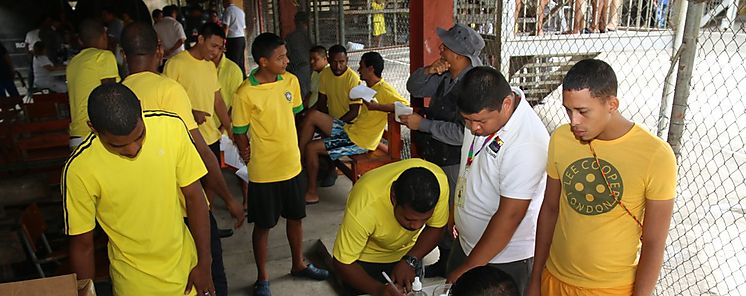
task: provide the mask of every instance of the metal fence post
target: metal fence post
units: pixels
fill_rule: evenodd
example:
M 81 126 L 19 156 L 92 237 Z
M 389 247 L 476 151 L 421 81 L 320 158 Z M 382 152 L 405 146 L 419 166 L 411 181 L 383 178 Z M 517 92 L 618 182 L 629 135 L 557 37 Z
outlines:
M 340 44 L 344 46 L 345 42 L 345 24 L 344 5 L 344 1 L 342 0 L 338 0 L 338 14 L 339 30 L 339 34 L 338 39 Z
M 664 133 L 670 122 L 670 118 L 668 117 L 671 113 L 671 105 L 673 94 L 671 88 L 675 86 L 676 78 L 676 73 L 674 70 L 678 64 L 680 56 L 680 51 L 683 38 L 685 22 L 685 18 L 688 6 L 688 0 L 684 0 L 676 3 L 672 19 L 676 20 L 673 28 L 674 32 L 674 37 L 671 55 L 671 64 L 668 75 L 666 77 L 663 88 L 660 110 L 658 118 L 658 123 L 657 136 L 665 140 L 667 135 Z
M 691 1 L 688 5 L 682 43 L 682 48 L 681 55 L 674 93 L 674 99 L 672 107 L 671 118 L 668 135 L 668 141 L 678 159 L 680 155 L 681 143 L 681 137 L 685 127 L 685 116 L 687 107 L 687 103 L 690 92 L 690 85 L 694 63 L 696 55 L 697 43 L 702 18 L 705 6 L 704 2 L 697 2 Z

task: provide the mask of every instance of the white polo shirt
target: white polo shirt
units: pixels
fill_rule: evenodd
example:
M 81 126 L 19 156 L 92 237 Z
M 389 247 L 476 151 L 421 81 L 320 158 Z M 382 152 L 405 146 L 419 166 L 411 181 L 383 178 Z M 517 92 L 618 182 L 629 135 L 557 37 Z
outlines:
M 223 22 L 228 28 L 227 34 L 226 38 L 233 38 L 244 37 L 245 35 L 244 31 L 246 27 L 245 20 L 245 13 L 238 7 L 232 4 L 225 8 L 223 18 Z
M 497 135 L 503 142 L 502 146 L 498 146 L 494 139 L 485 145 L 481 152 L 477 154 L 466 176 L 462 204 L 457 200 L 455 204 L 455 221 L 460 237 L 459 241 L 464 251 L 468 255 L 479 241 L 490 220 L 500 205 L 500 196 L 523 200 L 531 200 L 527 213 L 509 242 L 503 250 L 490 260 L 490 263 L 508 263 L 533 257 L 538 214 L 543 200 L 546 180 L 546 164 L 548 152 L 549 134 L 543 123 L 526 101 L 522 99 L 517 108 L 503 128 L 498 131 Z M 481 148 L 488 137 L 476 137 L 466 128 L 464 135 L 461 158 L 460 173 L 464 175 L 466 159 L 469 149 L 474 139 L 474 153 Z
M 162 44 L 164 51 L 172 47 L 181 39 L 186 40 L 186 36 L 182 25 L 175 19 L 169 16 L 165 16 L 161 21 L 157 22 L 154 26 L 156 33 Z M 168 59 L 186 49 L 183 44 L 170 54 L 162 58 Z

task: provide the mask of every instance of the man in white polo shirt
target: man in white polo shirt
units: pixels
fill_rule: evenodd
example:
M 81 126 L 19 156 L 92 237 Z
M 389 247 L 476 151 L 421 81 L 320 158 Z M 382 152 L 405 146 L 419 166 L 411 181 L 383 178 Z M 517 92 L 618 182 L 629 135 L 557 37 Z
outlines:
M 245 78 L 245 46 L 246 48 L 245 33 L 246 26 L 245 19 L 245 14 L 243 10 L 233 4 L 231 0 L 223 0 L 223 4 L 225 9 L 223 17 L 223 22 L 226 28 L 226 57 L 236 63 L 239 67 Z
M 447 282 L 454 282 L 465 272 L 475 267 L 486 265 L 500 269 L 512 276 L 521 292 L 525 291 L 531 271 L 537 218 L 543 198 L 546 177 L 545 173 L 549 135 L 542 122 L 521 94 L 515 94 L 504 77 L 495 69 L 488 67 L 476 67 L 464 76 L 457 103 L 466 127 L 470 132 L 465 132 L 462 150 L 460 174 L 456 189 L 454 205 L 455 211 L 455 226 L 459 237 L 449 256 Z

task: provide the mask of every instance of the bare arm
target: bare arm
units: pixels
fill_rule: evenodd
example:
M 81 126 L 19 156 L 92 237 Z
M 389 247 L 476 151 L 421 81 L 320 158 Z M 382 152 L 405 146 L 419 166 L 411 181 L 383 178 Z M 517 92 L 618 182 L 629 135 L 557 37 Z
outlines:
M 360 104 L 350 104 L 349 107 L 349 111 L 343 115 L 340 119 L 342 121 L 346 123 L 350 123 L 358 116 L 360 108 Z
M 525 215 L 530 204 L 531 200 L 524 200 L 504 197 L 500 196 L 499 206 L 496 212 L 490 220 L 484 232 L 472 251 L 461 266 L 457 267 L 447 278 L 447 282 L 453 283 L 465 272 L 473 268 L 486 264 L 506 247 Z
M 371 295 L 382 295 L 382 291 L 386 290 L 386 285 L 379 282 L 366 273 L 361 266 L 355 263 L 349 264 L 340 263 L 335 257 L 333 263 L 336 272 L 342 279 L 346 283 L 356 289 Z
M 540 295 L 541 276 L 547 260 L 553 237 L 559 209 L 559 200 L 561 189 L 561 183 L 559 179 L 553 179 L 547 175 L 545 194 L 542 206 L 538 217 L 533 267 L 531 277 L 526 295 Z
M 194 141 L 197 150 L 208 171 L 205 180 L 205 187 L 217 193 L 224 201 L 231 215 L 235 220 L 235 227 L 238 228 L 242 225 L 245 218 L 242 208 L 233 197 L 222 174 L 219 164 L 214 154 L 204 140 L 197 128 L 189 131 Z
M 182 39 L 178 39 L 172 47 L 166 50 L 165 55 L 168 55 L 172 53 L 183 45 L 184 45 L 185 39 L 181 38 Z
M 194 239 L 197 251 L 198 259 L 197 264 L 190 273 L 186 289 L 187 292 L 191 290 L 193 285 L 196 288 L 198 293 L 203 293 L 203 291 L 214 291 L 212 282 L 211 267 L 212 260 L 210 246 L 210 225 L 208 213 L 208 206 L 205 200 L 205 195 L 198 179 L 188 186 L 180 188 L 185 198 L 189 225 L 189 229 Z
M 395 110 L 394 104 L 380 104 L 375 102 L 371 102 L 363 101 L 367 108 L 372 111 L 379 111 L 391 113 Z
M 82 234 L 71 236 L 70 241 L 70 263 L 73 272 L 77 274 L 78 279 L 93 279 L 95 272 L 94 250 L 93 231 L 90 231 Z
M 420 260 L 436 247 L 442 235 L 443 227 L 437 228 L 427 226 L 420 234 L 415 244 L 407 254 Z M 402 288 L 406 291 L 411 291 L 411 284 L 414 280 L 415 274 L 415 270 L 405 262 L 402 260 L 395 265 L 392 271 L 392 279 L 397 286 Z
M 652 295 L 657 281 L 663 260 L 663 256 L 666 240 L 668 234 L 674 203 L 673 199 L 667 200 L 652 200 L 646 199 L 641 252 L 636 274 L 633 296 L 645 296 Z

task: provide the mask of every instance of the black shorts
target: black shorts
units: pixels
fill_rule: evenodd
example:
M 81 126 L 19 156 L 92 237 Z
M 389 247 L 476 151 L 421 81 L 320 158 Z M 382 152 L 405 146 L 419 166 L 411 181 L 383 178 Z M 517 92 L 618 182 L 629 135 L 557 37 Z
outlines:
M 218 162 L 219 165 L 221 160 L 220 154 L 221 155 L 220 145 L 221 141 L 219 140 L 214 143 L 210 145 L 209 146 L 210 150 L 212 151 L 216 158 Z
M 256 226 L 269 229 L 274 227 L 277 223 L 281 215 L 284 219 L 295 220 L 299 220 L 305 217 L 306 215 L 304 194 L 301 189 L 299 174 L 289 180 L 267 183 L 259 183 L 249 182 L 248 187 L 248 209 L 247 218 L 249 223 L 253 222 Z

